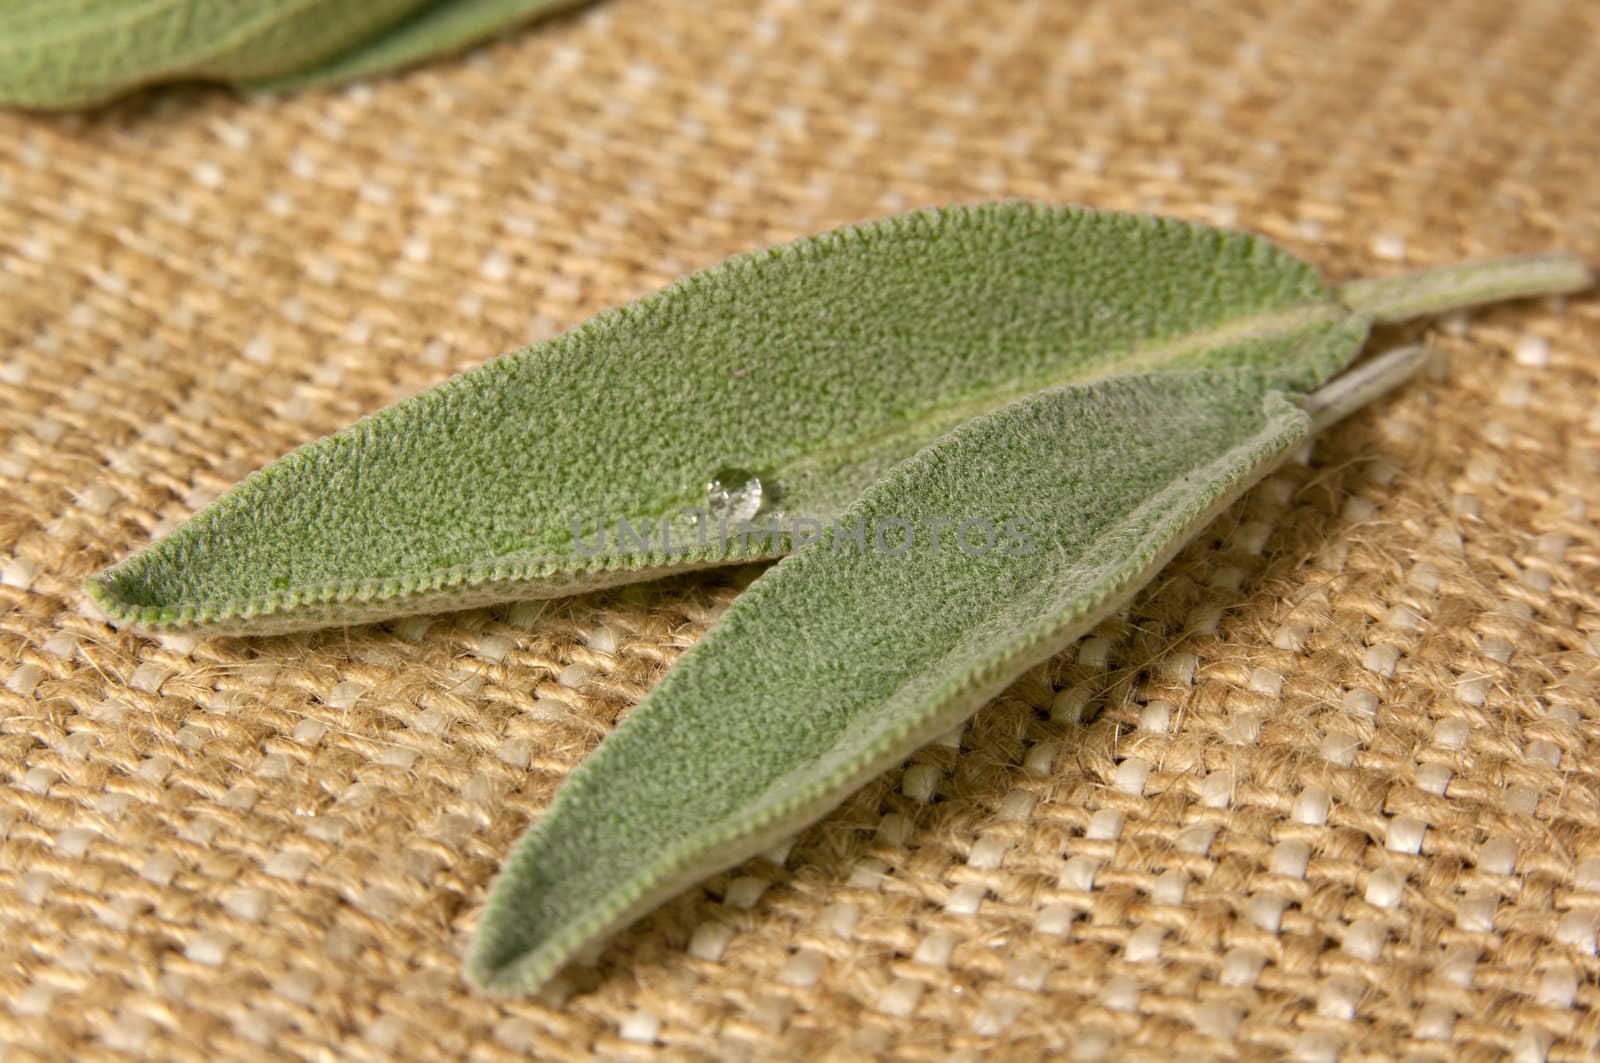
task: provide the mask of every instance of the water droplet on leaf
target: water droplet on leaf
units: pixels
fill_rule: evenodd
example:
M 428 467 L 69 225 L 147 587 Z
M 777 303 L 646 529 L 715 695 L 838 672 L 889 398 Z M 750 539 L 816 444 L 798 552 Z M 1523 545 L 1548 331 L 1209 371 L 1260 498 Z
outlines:
M 752 474 L 726 469 L 710 481 L 707 487 L 707 512 L 712 520 L 726 520 L 730 525 L 752 519 L 760 509 L 763 501 L 763 487 L 759 478 Z

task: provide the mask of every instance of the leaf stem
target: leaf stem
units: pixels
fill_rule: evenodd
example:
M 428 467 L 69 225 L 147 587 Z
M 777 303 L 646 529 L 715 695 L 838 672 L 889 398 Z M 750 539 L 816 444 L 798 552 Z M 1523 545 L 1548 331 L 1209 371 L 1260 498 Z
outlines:
M 1340 375 L 1308 396 L 1305 405 L 1313 433 L 1319 432 L 1407 380 L 1425 364 L 1431 352 L 1425 346 L 1413 345 L 1387 351 Z
M 1392 322 L 1500 300 L 1576 292 L 1592 285 L 1595 279 L 1579 256 L 1565 253 L 1498 259 L 1422 271 L 1394 277 L 1357 280 L 1340 287 L 1338 297 L 1350 310 L 1368 314 L 1377 322 Z

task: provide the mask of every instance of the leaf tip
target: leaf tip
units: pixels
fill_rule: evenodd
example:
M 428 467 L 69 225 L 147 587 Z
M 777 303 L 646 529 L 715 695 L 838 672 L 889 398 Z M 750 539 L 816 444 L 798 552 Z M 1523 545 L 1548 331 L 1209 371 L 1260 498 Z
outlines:
M 137 572 L 129 571 L 126 562 L 85 578 L 79 586 L 87 598 L 117 628 L 127 627 L 146 631 L 169 630 L 182 626 L 190 617 L 179 601 L 163 599 L 158 589 Z
M 123 581 L 118 578 L 115 569 L 107 569 L 85 578 L 80 585 L 80 589 L 91 602 L 110 619 L 117 621 L 128 619 L 128 613 L 133 604 L 123 592 Z
M 468 949 L 463 968 L 467 980 L 481 991 L 497 995 L 523 995 L 536 992 L 549 982 L 560 965 L 548 948 L 536 946 L 530 949 L 509 947 L 504 935 L 494 933 L 491 926 L 481 926 Z

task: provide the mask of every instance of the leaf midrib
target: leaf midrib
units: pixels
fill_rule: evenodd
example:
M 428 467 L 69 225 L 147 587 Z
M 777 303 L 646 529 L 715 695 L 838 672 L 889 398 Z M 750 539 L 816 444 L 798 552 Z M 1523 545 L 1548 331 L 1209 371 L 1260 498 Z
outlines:
M 1087 385 L 1103 379 L 1161 368 L 1185 356 L 1238 343 L 1290 334 L 1317 324 L 1338 322 L 1350 313 L 1332 297 L 1299 306 L 1243 316 L 1203 330 L 1169 338 L 1152 345 L 1135 345 L 1128 355 L 1094 367 L 1018 381 L 951 404 L 934 407 L 921 416 L 905 418 L 872 435 L 802 451 L 772 474 L 781 483 L 783 476 L 808 467 L 825 467 L 855 452 L 881 450 L 898 440 L 943 434 L 943 430 L 1050 388 L 1071 385 Z

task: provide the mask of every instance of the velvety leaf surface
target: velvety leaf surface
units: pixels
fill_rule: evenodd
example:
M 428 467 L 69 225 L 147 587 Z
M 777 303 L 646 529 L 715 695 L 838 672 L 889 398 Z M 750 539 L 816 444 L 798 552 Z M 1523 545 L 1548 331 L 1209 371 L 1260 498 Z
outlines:
M 279 76 L 267 76 L 250 87 L 285 89 L 336 83 L 399 69 L 435 56 L 455 52 L 525 22 L 584 4 L 587 0 L 450 0 L 428 4 L 411 16 L 334 57 Z
M 91 583 L 91 592 L 116 618 L 141 624 L 241 631 L 307 627 L 572 591 L 750 556 L 748 548 L 691 542 L 709 482 L 734 470 L 763 484 L 762 522 L 783 514 L 829 519 L 915 450 L 963 421 L 1043 388 L 1128 371 L 1253 364 L 1267 381 L 1308 391 L 1345 363 L 1364 337 L 1367 321 L 1346 311 L 1310 268 L 1259 238 L 1165 219 L 1012 202 L 914 213 L 807 238 L 785 247 L 739 256 L 538 346 L 495 360 L 297 451 L 255 475 L 166 538 Z M 651 521 L 658 534 L 649 547 L 586 554 L 580 544 L 620 518 Z M 671 521 L 674 549 L 669 554 L 658 537 L 662 521 Z
M 855 787 L 963 718 L 1024 668 L 1049 656 L 1123 603 L 1205 522 L 1308 434 L 1308 415 L 1255 372 L 1210 370 L 1131 376 L 1044 392 L 964 425 L 915 456 L 851 506 L 840 525 L 864 530 L 868 550 L 831 531 L 764 573 L 568 781 L 507 861 L 482 921 L 468 970 L 484 985 L 511 990 L 534 987 L 580 947 L 711 871 L 738 861 L 824 812 Z M 904 522 L 916 539 L 902 554 L 880 549 L 879 527 L 893 551 Z M 963 544 L 962 524 L 983 521 L 997 532 L 992 548 L 971 524 Z
M 28 107 L 57 108 L 93 105 L 140 85 L 181 78 L 239 81 L 277 77 L 334 56 L 427 5 L 427 0 L 112 0 L 8 0 L 0 5 L 0 102 Z

